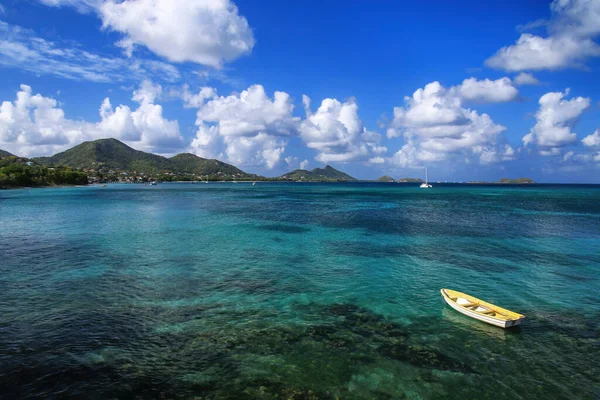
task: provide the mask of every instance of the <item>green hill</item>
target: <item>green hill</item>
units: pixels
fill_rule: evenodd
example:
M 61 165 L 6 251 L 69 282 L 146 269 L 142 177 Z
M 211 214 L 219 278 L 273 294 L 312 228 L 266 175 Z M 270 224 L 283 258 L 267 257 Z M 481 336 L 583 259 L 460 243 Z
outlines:
M 83 143 L 61 153 L 48 157 L 40 157 L 33 160 L 43 165 L 50 166 L 57 166 L 62 165 L 74 168 L 92 170 L 105 174 L 112 172 L 122 172 L 160 176 L 164 175 L 175 176 L 175 179 L 184 175 L 207 175 L 212 179 L 257 179 L 257 175 L 248 174 L 233 166 L 217 160 L 209 160 L 187 153 L 179 154 L 171 158 L 167 158 L 157 155 L 136 150 L 115 139 L 102 139 Z
M 0 158 L 5 157 L 14 157 L 14 155 L 4 150 L 0 149 Z
M 337 170 L 328 165 L 324 168 L 316 168 L 311 171 L 300 169 L 295 170 L 289 173 L 283 175 L 279 178 L 285 180 L 300 181 L 327 182 L 344 182 L 357 181 L 356 179 L 347 174 Z
M 375 180 L 375 182 L 389 182 L 391 183 L 396 182 L 392 177 L 385 175 Z
M 100 169 L 144 172 L 147 173 L 154 173 L 169 170 L 170 166 L 168 160 L 164 157 L 136 150 L 115 139 L 101 139 L 99 140 L 85 142 L 61 153 L 48 157 L 42 157 L 33 159 L 41 164 L 54 166 L 61 165 L 65 165 L 73 168 Z
M 234 166 L 215 159 L 205 159 L 189 153 L 182 153 L 168 159 L 172 169 L 180 173 L 203 175 L 208 175 L 211 177 L 216 177 L 220 175 L 227 176 L 234 176 L 240 179 L 252 179 L 259 178 L 259 175 L 248 174 Z

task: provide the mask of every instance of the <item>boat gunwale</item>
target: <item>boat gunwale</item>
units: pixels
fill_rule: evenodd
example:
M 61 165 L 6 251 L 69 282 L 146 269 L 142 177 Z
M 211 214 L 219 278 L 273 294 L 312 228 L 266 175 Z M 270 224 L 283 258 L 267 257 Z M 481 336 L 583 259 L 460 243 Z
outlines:
M 475 297 L 455 290 L 443 288 L 441 291 L 443 297 L 461 309 L 478 316 L 489 318 L 498 321 L 518 321 L 524 319 L 524 315 L 512 311 L 498 306 Z M 483 306 L 495 312 L 505 316 L 508 318 L 496 318 L 468 308 L 460 304 L 453 300 L 452 296 L 464 298 L 480 306 Z

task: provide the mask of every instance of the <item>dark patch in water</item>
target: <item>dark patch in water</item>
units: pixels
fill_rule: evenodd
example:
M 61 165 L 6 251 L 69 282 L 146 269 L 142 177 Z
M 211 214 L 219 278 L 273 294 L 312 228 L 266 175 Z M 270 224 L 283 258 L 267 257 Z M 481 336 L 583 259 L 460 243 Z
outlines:
M 553 274 L 567 278 L 574 281 L 589 281 L 594 279 L 590 277 L 589 277 L 574 275 L 562 272 L 560 272 L 554 271 Z
M 437 247 L 418 245 L 383 245 L 365 241 L 360 242 L 356 241 L 329 241 L 327 244 L 328 251 L 333 254 L 351 257 L 386 258 L 392 258 L 404 256 L 410 256 L 439 263 L 450 264 L 457 267 L 484 272 L 504 272 L 517 270 L 518 268 L 512 265 L 505 263 L 492 261 L 478 257 L 471 256 L 468 252 L 458 253 L 453 250 L 442 251 Z
M 298 226 L 279 224 L 274 224 L 270 225 L 264 225 L 258 228 L 262 230 L 273 231 L 290 234 L 301 234 L 311 232 L 311 229 L 309 228 Z
M 334 397 L 328 394 L 315 391 L 311 389 L 305 388 L 290 387 L 279 382 L 264 378 L 243 382 L 239 384 L 234 388 L 224 393 L 225 397 L 218 396 L 213 398 L 226 399 L 239 399 L 243 400 L 250 399 L 275 399 L 298 400 L 306 400 L 333 399 Z
M 398 344 L 384 344 L 378 349 L 379 353 L 385 356 L 399 361 L 408 363 L 417 367 L 423 368 L 468 373 L 474 373 L 472 369 L 463 363 L 457 360 L 447 356 L 435 350 L 426 348 L 419 346 L 410 346 L 403 343 Z

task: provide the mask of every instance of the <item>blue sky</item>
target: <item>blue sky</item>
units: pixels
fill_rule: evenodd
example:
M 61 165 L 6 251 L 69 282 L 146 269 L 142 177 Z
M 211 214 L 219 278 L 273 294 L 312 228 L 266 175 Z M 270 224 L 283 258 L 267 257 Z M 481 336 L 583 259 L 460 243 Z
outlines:
M 272 176 L 300 167 L 311 168 L 330 164 L 360 178 L 421 176 L 426 166 L 433 180 L 494 180 L 503 177 L 528 176 L 544 182 L 600 182 L 600 104 L 598 71 L 600 67 L 600 0 L 420 2 L 414 5 L 398 2 L 361 2 L 182 0 L 0 0 L 0 148 L 23 156 L 49 155 L 87 140 L 113 136 L 138 149 L 168 155 L 186 152 L 230 162 L 245 170 Z

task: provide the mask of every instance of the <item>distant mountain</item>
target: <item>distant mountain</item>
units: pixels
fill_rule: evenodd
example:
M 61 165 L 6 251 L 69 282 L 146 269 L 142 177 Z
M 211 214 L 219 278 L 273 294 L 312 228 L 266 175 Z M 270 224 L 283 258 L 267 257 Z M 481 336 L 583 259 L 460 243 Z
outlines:
M 392 177 L 385 175 L 375 180 L 377 182 L 389 182 L 391 183 L 396 182 Z
M 169 174 L 182 175 L 186 174 L 201 175 L 208 175 L 213 179 L 224 179 L 230 176 L 240 179 L 256 179 L 257 175 L 248 174 L 233 166 L 217 160 L 209 160 L 187 153 L 177 155 L 171 158 L 167 158 L 157 155 L 136 150 L 115 139 L 102 139 L 83 143 L 63 152 L 50 157 L 42 157 L 33 159 L 41 164 L 48 166 L 64 165 L 74 168 L 106 172 L 110 171 L 135 172 L 139 174 L 156 175 Z
M 200 175 L 206 175 L 213 176 L 222 174 L 248 178 L 258 178 L 258 175 L 248 174 L 234 166 L 215 159 L 205 159 L 190 153 L 182 153 L 168 159 L 172 167 L 173 168 L 180 173 L 186 173 Z
M 0 157 L 10 157 L 14 156 L 14 155 L 4 150 L 1 150 L 0 148 Z
M 401 178 L 403 179 L 398 179 L 397 182 L 404 183 L 420 183 L 425 182 L 421 179 L 415 178 Z
M 316 168 L 311 171 L 300 169 L 295 170 L 289 173 L 283 175 L 279 178 L 285 180 L 300 181 L 334 182 L 336 181 L 343 182 L 357 181 L 356 179 L 347 174 L 337 170 L 328 165 L 324 168 Z
M 249 174 L 232 165 L 213 159 L 205 159 L 189 153 L 184 153 L 168 158 L 134 149 L 116 139 L 100 139 L 82 143 L 70 149 L 52 156 L 35 158 L 31 160 L 47 167 L 67 166 L 73 168 L 86 170 L 90 176 L 110 180 L 128 176 L 133 177 L 140 175 L 150 178 L 165 180 L 193 180 L 199 178 L 213 180 L 261 180 L 268 179 L 259 175 Z M 328 165 L 324 168 L 316 168 L 311 171 L 297 169 L 278 178 L 272 178 L 267 180 L 284 180 L 303 181 L 340 182 L 356 181 L 356 179 Z
M 168 160 L 164 157 L 136 150 L 115 139 L 101 139 L 99 140 L 85 142 L 61 153 L 48 157 L 41 157 L 34 159 L 44 165 L 66 165 L 74 168 L 97 169 L 101 168 L 112 169 L 127 171 L 139 171 L 149 173 L 155 173 L 164 170 L 168 170 L 170 166 Z

